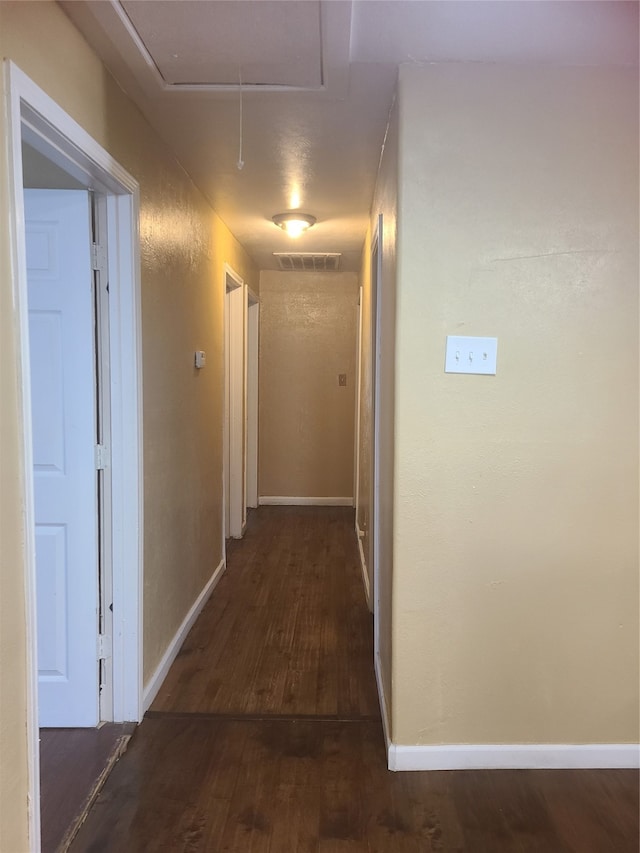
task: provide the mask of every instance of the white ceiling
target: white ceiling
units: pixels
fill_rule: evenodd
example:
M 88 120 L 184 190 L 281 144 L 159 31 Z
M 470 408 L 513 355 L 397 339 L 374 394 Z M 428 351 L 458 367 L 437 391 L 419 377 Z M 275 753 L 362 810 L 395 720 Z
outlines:
M 272 252 L 343 252 L 342 269 L 357 270 L 399 63 L 447 61 L 504 62 L 574 65 L 638 65 L 638 3 L 615 0 L 285 0 L 91 0 L 60 3 L 127 92 L 134 99 L 212 205 L 262 269 L 277 269 Z M 294 209 L 313 214 L 319 221 L 308 233 L 294 241 L 271 224 L 271 215 Z M 243 83 L 243 168 L 238 170 L 240 131 L 240 76 Z

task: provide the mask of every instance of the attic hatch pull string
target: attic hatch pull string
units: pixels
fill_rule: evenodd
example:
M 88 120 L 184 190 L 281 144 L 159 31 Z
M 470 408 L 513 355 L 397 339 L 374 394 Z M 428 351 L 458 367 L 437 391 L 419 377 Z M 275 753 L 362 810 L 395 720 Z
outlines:
M 239 150 L 237 164 L 237 168 L 240 172 L 244 166 L 244 162 L 242 158 L 243 152 L 243 100 L 242 77 L 241 66 L 239 69 Z

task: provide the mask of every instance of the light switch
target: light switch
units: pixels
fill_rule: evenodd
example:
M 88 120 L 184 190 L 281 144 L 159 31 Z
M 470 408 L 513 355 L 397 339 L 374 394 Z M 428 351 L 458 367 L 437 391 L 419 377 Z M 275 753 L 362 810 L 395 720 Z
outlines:
M 338 382 L 339 386 L 343 386 L 343 387 L 347 385 L 347 375 L 344 373 L 338 375 Z
M 204 367 L 206 363 L 206 353 L 203 351 L 195 351 L 195 367 L 199 369 Z
M 445 372 L 452 373 L 495 375 L 497 366 L 497 338 L 491 337 L 447 336 L 445 364 Z

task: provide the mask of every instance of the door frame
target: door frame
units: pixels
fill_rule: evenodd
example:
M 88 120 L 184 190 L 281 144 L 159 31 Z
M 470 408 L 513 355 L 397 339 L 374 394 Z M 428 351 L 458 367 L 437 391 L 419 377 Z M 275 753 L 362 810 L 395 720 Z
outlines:
M 363 289 L 362 283 L 358 291 L 358 311 L 356 357 L 356 380 L 355 411 L 354 484 L 353 488 L 355 515 L 355 525 L 356 535 L 361 538 L 358 522 L 358 513 L 360 506 L 360 446 L 361 410 L 362 360 Z M 367 593 L 367 602 L 370 606 L 370 597 Z M 367 592 L 368 580 L 365 584 L 365 591 Z
M 40 814 L 35 527 L 30 384 L 27 286 L 21 143 L 23 139 L 86 186 L 106 195 L 110 291 L 109 322 L 110 326 L 111 462 L 113 505 L 112 531 L 114 628 L 112 642 L 113 678 L 113 720 L 141 721 L 142 715 L 142 584 L 143 570 L 142 419 L 139 232 L 139 184 L 75 121 L 10 60 L 5 60 L 10 213 L 9 217 L 12 287 L 17 316 L 18 376 L 21 413 L 23 423 L 21 456 L 24 473 L 25 557 L 23 572 L 26 608 L 27 676 L 27 734 L 30 847 L 40 850 Z
M 227 485 L 228 481 L 229 523 L 229 535 L 233 538 L 243 538 L 246 510 L 244 492 L 244 393 L 244 340 L 245 314 L 244 281 L 229 264 L 224 263 L 225 350 L 225 420 L 223 435 L 223 530 L 226 539 L 227 521 Z
M 245 524 L 246 522 L 246 508 L 257 508 L 259 499 L 258 478 L 258 421 L 259 381 L 259 297 L 246 285 L 245 328 L 245 411 L 246 415 L 245 436 Z
M 101 193 L 94 193 L 92 200 L 92 219 L 97 245 L 108 248 L 106 263 L 92 264 L 99 267 L 94 272 L 95 299 L 94 304 L 96 331 L 96 353 L 97 401 L 96 412 L 97 438 L 100 444 L 112 448 L 111 429 L 111 388 L 110 375 L 111 367 L 110 348 L 108 251 L 109 244 L 108 211 L 107 196 Z M 112 505 L 112 485 L 111 468 L 107 465 L 102 471 L 98 471 L 99 515 L 98 545 L 99 561 L 99 634 L 113 638 L 113 612 L 109 605 L 113 602 Z M 100 720 L 109 719 L 113 709 L 113 655 L 101 658 L 99 669 L 100 684 L 99 709 Z
M 383 215 L 379 213 L 377 218 L 371 246 L 371 341 L 372 389 L 373 396 L 372 417 L 373 430 L 371 456 L 370 495 L 370 539 L 373 555 L 371 560 L 373 585 L 372 596 L 372 607 L 374 619 L 374 644 L 375 666 L 379 666 L 380 651 L 379 630 L 380 588 L 379 568 L 380 554 L 380 399 L 381 383 L 380 379 L 381 367 L 381 324 Z

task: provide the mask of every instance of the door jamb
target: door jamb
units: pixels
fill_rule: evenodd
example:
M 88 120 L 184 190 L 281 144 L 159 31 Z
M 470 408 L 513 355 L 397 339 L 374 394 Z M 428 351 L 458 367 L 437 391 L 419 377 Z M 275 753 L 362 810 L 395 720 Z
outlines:
M 362 334 L 363 312 L 363 286 L 360 284 L 358 294 L 358 311 L 357 334 L 356 363 L 355 427 L 354 470 L 354 491 L 355 525 L 356 533 L 359 537 L 358 515 L 360 506 L 360 438 L 361 416 L 360 410 L 361 404 L 362 360 Z
M 107 215 L 108 197 L 102 193 L 91 193 L 93 240 L 96 245 L 107 249 L 107 265 L 93 263 L 94 289 L 94 319 L 96 331 L 95 349 L 96 385 L 96 441 L 108 448 L 112 448 L 111 431 L 111 387 L 110 374 L 111 368 L 109 322 L 109 286 L 108 263 L 109 232 Z M 97 487 L 99 496 L 98 543 L 98 596 L 98 616 L 99 632 L 108 644 L 113 636 L 113 601 L 112 510 L 111 465 L 97 472 Z M 113 653 L 107 654 L 99 660 L 99 720 L 113 720 Z
M 225 420 L 228 425 L 224 432 L 226 439 L 223 444 L 223 463 L 229 466 L 229 533 L 232 538 L 241 538 L 243 533 L 244 475 L 243 477 L 244 447 L 243 435 L 244 431 L 244 364 L 244 281 L 227 262 L 224 267 L 225 323 L 225 364 L 229 367 L 225 371 L 225 404 L 229 400 L 229 413 Z M 226 534 L 226 511 L 227 497 L 225 493 L 223 503 L 223 530 Z M 224 480 L 225 492 L 227 479 L 225 475 Z
M 113 551 L 114 611 L 114 720 L 139 721 L 142 717 L 142 427 L 139 233 L 139 187 L 137 182 L 74 120 L 10 60 L 5 60 L 7 129 L 9 164 L 9 217 L 12 287 L 17 317 L 18 389 L 22 423 L 22 451 L 25 533 L 24 575 L 27 657 L 26 710 L 30 849 L 40 850 L 40 812 L 36 588 L 32 446 L 27 286 L 21 142 L 23 138 L 63 169 L 92 188 L 107 193 L 107 219 L 110 228 L 109 263 L 112 282 L 110 308 L 113 407 L 112 414 Z
M 245 448 L 245 493 L 243 522 L 246 526 L 246 515 L 247 507 L 258 507 L 258 397 L 259 393 L 258 382 L 259 356 L 259 297 L 246 285 L 245 321 Z
M 372 516 L 370 528 L 373 548 L 372 570 L 373 588 L 372 592 L 374 623 L 374 651 L 376 667 L 380 656 L 379 631 L 380 589 L 379 567 L 380 559 L 380 395 L 381 337 L 382 245 L 383 215 L 379 214 L 376 221 L 376 227 L 373 237 L 371 249 L 371 274 L 376 280 L 375 299 L 371 300 L 373 338 L 372 339 L 372 362 L 375 358 L 373 379 L 374 403 L 372 415 L 373 425 L 372 458 L 371 496 L 370 503 Z M 374 257 L 376 262 L 374 270 Z

